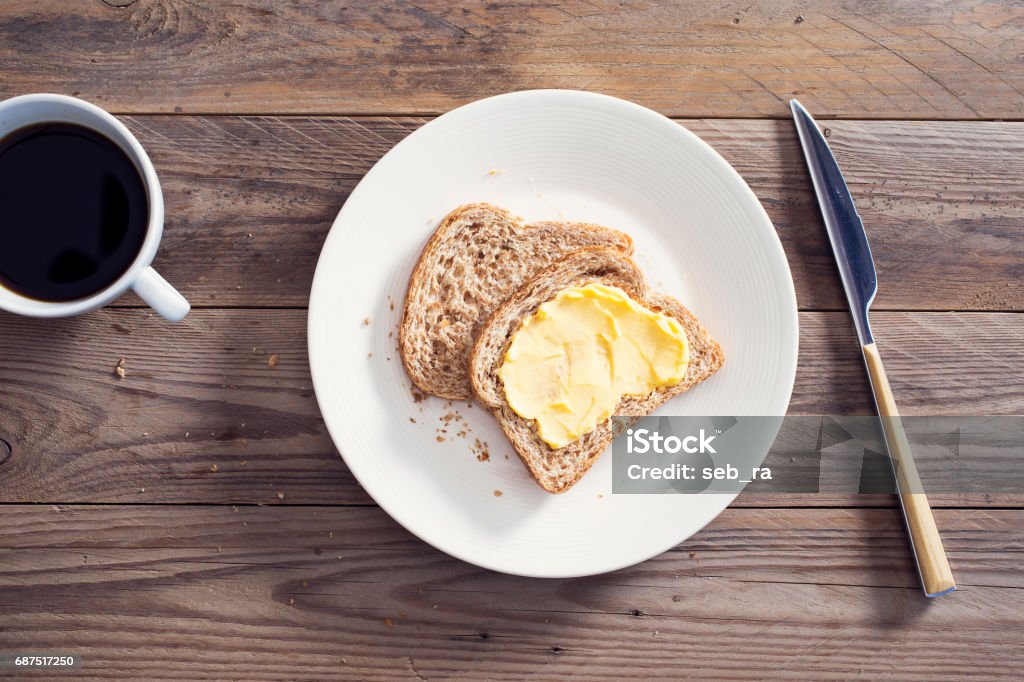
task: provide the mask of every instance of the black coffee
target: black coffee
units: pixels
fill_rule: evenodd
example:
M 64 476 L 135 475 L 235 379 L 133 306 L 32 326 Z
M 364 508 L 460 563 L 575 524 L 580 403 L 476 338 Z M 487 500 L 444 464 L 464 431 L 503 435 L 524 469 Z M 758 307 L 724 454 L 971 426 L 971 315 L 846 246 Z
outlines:
M 136 166 L 118 145 L 91 129 L 68 123 L 43 123 L 18 129 L 0 139 L 0 284 L 22 295 L 45 301 L 68 301 L 87 297 L 107 287 L 128 269 L 140 251 L 147 229 L 149 207 L 145 186 Z

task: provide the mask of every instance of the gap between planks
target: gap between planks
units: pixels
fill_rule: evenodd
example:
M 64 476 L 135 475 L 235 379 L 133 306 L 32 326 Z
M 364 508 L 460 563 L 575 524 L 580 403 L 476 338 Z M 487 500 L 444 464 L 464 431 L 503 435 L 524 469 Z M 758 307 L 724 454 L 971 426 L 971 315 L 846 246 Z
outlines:
M 107 110 L 115 116 L 134 117 L 156 116 L 167 117 L 242 118 L 246 117 L 259 118 L 297 119 L 314 118 L 346 118 L 355 120 L 385 118 L 399 119 L 404 118 L 436 118 L 472 102 L 457 105 L 447 110 L 392 112 L 371 112 L 351 113 L 342 111 L 294 112 L 278 113 L 265 111 L 233 112 L 192 110 L 186 111 L 137 111 Z M 1024 123 L 1024 117 L 985 117 L 973 118 L 951 117 L 902 117 L 866 118 L 862 116 L 843 116 L 831 114 L 816 114 L 812 113 L 816 121 L 824 121 L 878 123 L 925 123 L 929 122 L 944 123 Z M 744 122 L 793 120 L 789 114 L 757 116 L 726 115 L 704 116 L 665 116 L 676 123 L 696 120 L 707 121 L 729 121 Z

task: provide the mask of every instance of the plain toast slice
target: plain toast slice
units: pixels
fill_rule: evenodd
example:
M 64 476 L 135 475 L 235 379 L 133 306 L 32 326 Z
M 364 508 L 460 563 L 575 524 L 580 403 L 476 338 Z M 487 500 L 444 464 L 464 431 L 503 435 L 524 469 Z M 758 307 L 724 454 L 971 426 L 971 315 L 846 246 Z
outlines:
M 506 297 L 544 268 L 568 253 L 584 248 L 610 247 L 626 254 L 632 253 L 632 242 L 629 236 L 619 231 L 585 223 L 549 221 L 526 224 L 499 207 L 478 203 L 460 206 L 446 216 L 424 248 L 410 278 L 399 334 L 399 348 L 406 370 L 414 385 L 423 392 L 448 399 L 468 399 L 472 394 L 468 373 L 469 356 L 479 329 Z
M 623 422 L 609 419 L 579 439 L 555 450 L 538 437 L 533 420 L 521 418 L 506 403 L 503 385 L 498 373 L 512 338 L 524 320 L 535 314 L 538 308 L 566 288 L 598 282 L 618 287 L 641 305 L 675 318 L 687 333 L 690 360 L 684 379 L 678 384 L 658 389 L 644 396 L 624 396 L 615 411 L 616 416 L 633 417 L 638 420 L 650 413 L 663 403 L 713 375 L 724 363 L 724 352 L 689 310 L 673 298 L 650 292 L 640 271 L 632 260 L 620 250 L 599 248 L 578 251 L 569 254 L 540 273 L 513 293 L 494 313 L 479 332 L 470 360 L 470 376 L 474 393 L 479 402 L 491 410 L 517 453 L 539 484 L 550 493 L 565 492 L 580 479 L 624 427 Z

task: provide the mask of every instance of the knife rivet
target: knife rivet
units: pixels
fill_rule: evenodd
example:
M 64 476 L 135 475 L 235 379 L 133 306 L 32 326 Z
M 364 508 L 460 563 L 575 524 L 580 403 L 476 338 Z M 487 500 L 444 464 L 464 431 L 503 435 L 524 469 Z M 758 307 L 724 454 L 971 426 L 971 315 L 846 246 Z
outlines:
M 0 464 L 4 463 L 11 457 L 12 453 L 12 448 L 8 442 L 0 437 Z
M 823 131 L 823 135 L 827 138 L 831 136 L 831 129 L 826 127 Z

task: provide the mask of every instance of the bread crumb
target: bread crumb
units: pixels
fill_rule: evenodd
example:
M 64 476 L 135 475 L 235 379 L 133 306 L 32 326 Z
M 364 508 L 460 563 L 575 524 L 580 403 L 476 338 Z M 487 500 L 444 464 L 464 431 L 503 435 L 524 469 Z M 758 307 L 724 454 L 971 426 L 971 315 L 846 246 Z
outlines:
M 117 363 L 114 369 L 114 374 L 120 378 L 124 378 L 126 376 L 125 363 L 126 361 L 124 357 L 121 357 Z
M 362 322 L 362 326 L 365 327 L 369 326 L 371 323 L 371 318 L 368 316 L 364 318 Z
M 409 417 L 409 421 L 414 424 L 418 422 L 417 421 L 414 417 Z
M 283 492 L 279 491 L 276 494 L 278 499 L 280 500 L 284 500 L 285 499 L 285 495 Z
M 373 353 L 372 352 L 368 352 L 367 357 L 369 359 L 371 359 L 373 357 Z
M 267 363 L 268 369 L 274 369 L 277 365 L 280 359 L 278 354 L 271 354 L 268 359 Z
M 383 620 L 383 624 L 388 628 L 393 628 L 394 626 L 393 621 L 389 618 L 384 618 Z
M 309 584 L 307 580 L 303 580 L 301 583 L 302 587 L 304 587 L 304 588 L 309 586 Z
M 426 397 L 424 394 L 417 390 L 413 388 L 412 393 L 413 402 L 420 403 L 424 401 Z
M 488 444 L 483 442 L 478 438 L 476 438 L 474 443 L 470 447 L 471 451 L 476 455 L 477 460 L 482 462 L 487 461 L 490 459 Z
M 288 604 L 290 605 L 294 605 L 295 601 L 294 598 L 289 598 L 288 600 Z
M 799 24 L 804 22 L 805 20 L 805 16 L 801 14 L 796 17 L 795 22 L 795 23 Z
M 599 499 L 603 499 L 604 496 L 603 493 L 600 493 L 596 495 Z
M 214 463 L 210 465 L 210 471 L 215 473 L 219 470 L 218 464 Z
M 394 302 L 392 301 L 390 302 L 389 303 L 389 308 L 392 312 L 395 309 Z
M 496 489 L 495 491 L 494 489 L 493 495 L 496 497 L 501 497 L 503 494 L 504 493 L 500 490 Z
M 443 436 L 439 435 L 437 436 L 436 437 L 436 441 L 440 443 L 443 442 L 447 441 L 446 440 Z
M 505 172 L 504 171 L 503 169 L 491 169 L 487 172 L 489 176 L 496 176 L 501 175 Z

